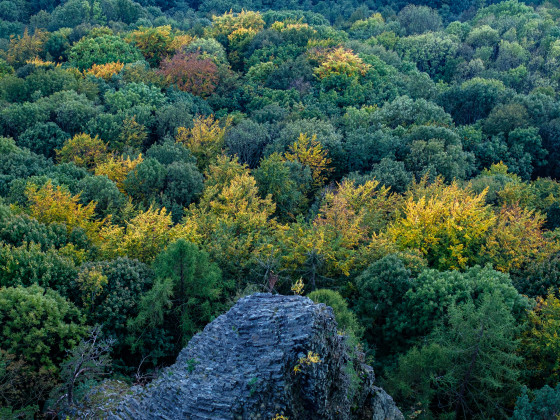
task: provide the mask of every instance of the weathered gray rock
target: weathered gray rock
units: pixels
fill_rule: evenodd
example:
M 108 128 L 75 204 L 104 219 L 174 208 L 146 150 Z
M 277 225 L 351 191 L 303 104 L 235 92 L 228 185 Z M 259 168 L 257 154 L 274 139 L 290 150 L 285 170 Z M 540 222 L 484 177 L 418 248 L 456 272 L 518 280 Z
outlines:
M 373 385 L 373 370 L 355 357 L 350 358 L 345 338 L 338 334 L 332 309 L 322 304 L 314 304 L 310 299 L 297 296 L 283 296 L 267 294 L 256 294 L 242 299 L 229 311 L 212 322 L 200 333 L 194 337 L 180 354 L 175 364 L 164 371 L 160 377 L 145 388 L 138 388 L 112 411 L 111 419 L 272 419 L 279 413 L 291 419 L 354 419 L 361 418 L 388 420 L 404 418 L 389 395 Z M 299 361 L 311 352 L 320 356 L 321 362 L 308 364 Z M 299 363 L 301 370 L 297 373 L 293 370 Z

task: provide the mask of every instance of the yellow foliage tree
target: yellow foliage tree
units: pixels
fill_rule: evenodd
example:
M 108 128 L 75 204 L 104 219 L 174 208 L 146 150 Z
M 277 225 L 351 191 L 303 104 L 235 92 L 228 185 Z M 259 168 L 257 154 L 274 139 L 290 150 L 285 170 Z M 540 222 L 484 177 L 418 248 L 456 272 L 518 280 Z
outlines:
M 225 273 L 239 280 L 243 279 L 243 270 L 260 256 L 270 241 L 274 241 L 277 231 L 281 228 L 271 217 L 275 210 L 275 206 L 270 197 L 260 198 L 255 179 L 249 174 L 248 170 L 235 161 L 227 158 L 220 158 L 219 162 L 209 168 L 205 189 L 198 205 L 192 205 L 188 211 L 184 223 L 190 225 L 190 236 L 199 235 L 204 248 L 211 254 L 213 260 L 217 262 Z
M 195 38 L 187 34 L 183 34 L 179 33 L 180 34 L 175 34 L 175 36 L 173 40 L 170 45 L 170 47 L 174 52 L 178 52 L 182 50 L 183 47 L 191 43 Z
M 118 62 L 112 62 L 114 63 L 100 64 L 95 64 L 89 69 L 84 71 L 84 75 L 91 75 L 95 77 L 103 79 L 107 81 L 111 79 L 115 75 L 119 74 L 122 70 L 125 64 Z
M 543 236 L 542 229 L 545 219 L 539 212 L 520 207 L 516 205 L 502 207 L 498 215 L 497 221 L 490 231 L 486 242 L 480 252 L 480 259 L 484 262 L 491 262 L 497 270 L 508 272 L 514 269 L 519 269 L 529 262 L 541 260 L 559 249 L 559 243 L 547 240 Z
M 321 205 L 315 224 L 328 226 L 354 240 L 343 241 L 350 246 L 355 246 L 362 240 L 370 238 L 372 234 L 378 233 L 396 218 L 398 211 L 402 205 L 402 197 L 390 193 L 390 189 L 380 185 L 378 181 L 370 180 L 361 185 L 356 185 L 354 181 L 344 180 L 337 188 L 327 191 Z
M 137 151 L 141 149 L 148 136 L 145 126 L 136 121 L 136 116 L 131 116 L 133 117 L 124 119 L 122 128 L 116 143 L 119 150 L 124 151 Z
M 94 217 L 96 202 L 91 202 L 85 206 L 79 203 L 79 195 L 73 196 L 66 190 L 59 186 L 54 187 L 50 181 L 40 187 L 33 184 L 28 185 L 25 191 L 25 195 L 29 201 L 29 211 L 30 215 L 39 221 L 46 224 L 57 223 L 63 223 L 70 228 L 82 228 L 91 240 L 96 241 L 98 240 L 100 230 L 107 220 L 98 221 Z
M 460 188 L 455 182 L 450 185 L 443 187 L 429 198 L 423 197 L 416 199 L 412 196 L 407 200 L 404 210 L 404 217 L 396 221 L 388 230 L 388 236 L 402 249 L 416 249 L 427 259 L 431 266 L 440 269 L 462 269 L 477 261 L 482 246 L 485 242 L 490 230 L 495 225 L 496 217 L 488 206 L 484 204 L 486 190 L 477 195 L 472 193 L 470 187 Z
M 319 282 L 327 280 L 336 275 L 349 275 L 349 271 L 354 262 L 353 253 L 350 249 L 337 246 L 332 229 L 328 229 L 323 225 L 308 224 L 301 221 L 291 224 L 285 232 L 281 232 L 282 236 L 280 241 L 285 250 L 282 259 L 284 268 L 292 272 L 294 276 L 303 275 L 311 286 L 312 290 L 316 289 Z
M 219 16 L 213 16 L 213 23 L 211 28 L 209 29 L 210 35 L 215 36 L 223 35 L 227 37 L 231 34 L 239 30 L 244 30 L 253 31 L 256 33 L 260 31 L 264 28 L 265 23 L 260 13 L 252 11 L 243 11 L 240 13 L 234 13 L 231 11 Z
M 136 168 L 136 166 L 144 160 L 141 154 L 132 161 L 129 156 L 125 159 L 124 157 L 116 158 L 112 157 L 96 166 L 94 171 L 95 175 L 105 175 L 111 180 L 115 182 L 120 191 L 124 193 L 124 181 L 129 173 Z
M 81 293 L 83 305 L 88 310 L 94 302 L 96 297 L 99 296 L 108 282 L 108 277 L 102 273 L 101 269 L 94 266 L 81 270 L 76 279 L 76 282 Z
M 255 35 L 263 29 L 265 23 L 260 13 L 251 11 L 243 11 L 239 13 L 230 12 L 219 16 L 213 16 L 213 26 L 209 29 L 208 34 L 216 38 L 224 44 L 228 46 L 230 63 L 235 67 L 240 66 L 243 61 L 243 57 L 242 50 L 254 39 Z
M 37 28 L 33 35 L 29 35 L 28 29 L 26 27 L 22 36 L 10 36 L 10 44 L 6 56 L 8 63 L 16 67 L 19 67 L 25 64 L 29 60 L 36 58 L 42 51 L 45 43 L 49 37 L 49 33 Z
M 79 166 L 91 169 L 107 159 L 107 146 L 98 136 L 92 137 L 87 134 L 84 133 L 78 134 L 66 141 L 61 149 L 56 151 L 59 161 L 64 163 L 68 162 L 72 162 Z
M 319 66 L 319 67 L 315 69 L 315 75 L 321 80 L 332 76 L 343 75 L 352 78 L 365 75 L 371 66 L 363 62 L 362 59 L 355 54 L 353 52 L 342 47 L 340 47 L 333 50 L 327 54 Z
M 197 159 L 197 164 L 200 170 L 204 171 L 211 163 L 215 163 L 216 160 L 221 153 L 224 146 L 224 141 L 227 130 L 231 124 L 231 118 L 228 118 L 224 121 L 217 120 L 211 115 L 207 117 L 199 116 L 194 120 L 193 128 L 179 127 L 176 142 L 184 144 L 193 154 Z
M 152 28 L 142 27 L 128 34 L 127 41 L 135 45 L 142 53 L 149 64 L 153 67 L 157 66 L 161 60 L 172 54 L 175 50 L 173 43 L 175 37 L 169 24 L 165 26 L 153 27 Z
M 524 357 L 526 365 L 526 370 L 530 375 L 532 380 L 536 382 L 534 388 L 539 388 L 546 384 L 553 386 L 560 381 L 560 359 L 558 356 L 560 353 L 560 301 L 552 289 L 546 298 L 541 297 L 537 297 L 537 303 L 533 310 L 529 313 L 528 320 L 528 324 L 522 336 L 520 351 Z
M 171 215 L 165 208 L 159 209 L 151 207 L 147 210 L 140 213 L 128 221 L 125 227 L 113 225 L 105 227 L 101 232 L 102 239 L 101 250 L 104 256 L 111 258 L 118 256 L 128 256 L 139 260 L 146 263 L 151 263 L 160 252 L 171 242 L 178 238 L 182 231 L 180 228 L 174 228 L 171 219 Z
M 310 138 L 307 134 L 301 133 L 297 141 L 291 145 L 289 151 L 285 154 L 285 158 L 289 161 L 298 162 L 310 168 L 312 176 L 315 186 L 320 187 L 327 179 L 327 175 L 334 170 L 328 166 L 332 162 L 327 156 L 327 151 L 323 149 L 321 143 L 317 141 L 317 137 L 315 134 Z

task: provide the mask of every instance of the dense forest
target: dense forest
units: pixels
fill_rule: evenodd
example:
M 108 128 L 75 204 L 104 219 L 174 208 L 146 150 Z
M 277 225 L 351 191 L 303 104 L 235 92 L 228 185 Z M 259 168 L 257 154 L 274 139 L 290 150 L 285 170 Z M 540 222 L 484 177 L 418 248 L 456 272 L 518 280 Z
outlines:
M 0 418 L 70 418 L 75 406 L 93 410 L 105 393 L 145 384 L 173 360 L 191 337 L 241 297 L 257 292 L 305 295 L 334 307 L 340 330 L 374 364 L 378 379 L 409 419 L 554 419 L 560 412 L 560 181 L 560 3 L 554 2 L 418 0 L 414 2 L 380 0 L 67 0 L 2 0 L 0 12 Z

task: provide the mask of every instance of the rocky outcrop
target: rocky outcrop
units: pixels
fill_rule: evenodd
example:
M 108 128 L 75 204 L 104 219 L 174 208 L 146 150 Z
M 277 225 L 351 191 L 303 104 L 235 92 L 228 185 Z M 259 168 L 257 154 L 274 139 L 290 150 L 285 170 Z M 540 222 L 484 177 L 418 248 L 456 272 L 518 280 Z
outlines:
M 308 297 L 256 294 L 240 300 L 230 311 L 219 317 L 193 338 L 179 356 L 175 364 L 164 371 L 159 378 L 144 388 L 137 388 L 113 410 L 110 419 L 271 419 L 282 414 L 290 419 L 372 419 L 387 420 L 404 418 L 389 395 L 373 385 L 374 379 L 373 370 L 355 356 L 351 357 L 345 338 L 338 334 L 332 309 L 322 304 L 314 304 Z

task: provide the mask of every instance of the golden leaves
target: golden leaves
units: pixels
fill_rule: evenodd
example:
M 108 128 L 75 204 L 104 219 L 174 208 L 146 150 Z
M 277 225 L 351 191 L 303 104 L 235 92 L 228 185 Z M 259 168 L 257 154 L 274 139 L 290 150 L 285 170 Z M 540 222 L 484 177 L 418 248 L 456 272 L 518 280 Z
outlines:
M 103 161 L 107 158 L 107 145 L 97 136 L 93 137 L 84 133 L 74 135 L 74 137 L 66 141 L 61 149 L 56 151 L 57 156 L 60 162 L 72 162 L 79 166 L 86 167 L 87 169 L 91 169 Z
M 128 174 L 135 169 L 137 165 L 143 162 L 143 158 L 141 154 L 132 161 L 128 156 L 125 160 L 123 156 L 119 158 L 112 157 L 96 166 L 94 171 L 95 175 L 105 175 L 111 180 L 115 182 L 120 191 L 124 193 L 124 182 Z
M 84 71 L 84 75 L 91 75 L 95 77 L 103 79 L 107 81 L 111 79 L 115 75 L 121 72 L 124 67 L 124 64 L 119 62 L 112 62 L 114 63 L 100 64 L 95 64 L 89 69 Z
M 47 224 L 56 223 L 64 223 L 70 228 L 78 227 L 84 229 L 89 238 L 95 241 L 99 239 L 99 232 L 106 220 L 99 221 L 95 220 L 94 216 L 95 208 L 97 203 L 91 202 L 85 206 L 79 203 L 79 195 L 72 196 L 68 191 L 59 186 L 54 187 L 50 181 L 41 187 L 31 184 L 26 188 L 25 193 L 29 201 L 29 211 L 30 215 L 39 221 Z
M 231 124 L 231 118 L 226 118 L 224 122 L 216 119 L 211 115 L 207 117 L 199 116 L 194 120 L 194 124 L 192 128 L 179 127 L 175 141 L 184 144 L 193 154 L 197 159 L 197 164 L 200 170 L 204 170 L 212 163 L 214 163 L 224 147 L 224 141 L 227 130 Z
M 355 54 L 353 52 L 342 47 L 338 47 L 328 53 L 321 63 L 318 68 L 315 69 L 315 75 L 321 80 L 332 76 L 343 75 L 352 78 L 365 75 L 371 66 L 363 62 L 362 59 Z
M 327 179 L 327 175 L 334 170 L 328 165 L 332 162 L 327 156 L 327 152 L 317 140 L 317 136 L 314 135 L 310 138 L 307 134 L 301 133 L 297 141 L 291 145 L 289 151 L 285 155 L 286 160 L 291 161 L 298 162 L 303 165 L 308 166 L 311 170 L 313 181 L 316 186 L 322 186 Z

